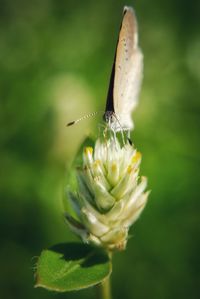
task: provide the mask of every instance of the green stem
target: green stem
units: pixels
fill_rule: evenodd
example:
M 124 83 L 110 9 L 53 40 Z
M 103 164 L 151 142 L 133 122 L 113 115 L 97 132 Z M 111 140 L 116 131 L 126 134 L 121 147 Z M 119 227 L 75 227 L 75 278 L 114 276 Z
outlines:
M 97 286 L 97 298 L 100 299 L 112 299 L 111 291 L 111 287 L 110 276 L 103 281 L 98 285 Z M 107 253 L 110 259 L 111 264 L 112 262 L 112 253 L 111 251 L 107 251 Z
M 101 283 L 97 286 L 97 293 L 98 297 L 96 298 L 101 299 L 112 299 L 111 293 L 110 278 L 109 276 L 108 278 Z

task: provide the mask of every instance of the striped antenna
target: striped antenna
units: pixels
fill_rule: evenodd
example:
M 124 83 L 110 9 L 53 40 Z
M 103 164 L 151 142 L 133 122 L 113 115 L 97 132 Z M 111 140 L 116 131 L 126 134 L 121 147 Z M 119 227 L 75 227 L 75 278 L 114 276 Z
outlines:
M 90 113 L 86 115 L 85 115 L 82 117 L 76 120 L 70 122 L 66 124 L 66 126 L 70 126 L 74 125 L 83 120 L 94 116 L 98 114 L 99 113 L 103 113 L 100 111 L 96 112 L 98 111 Z

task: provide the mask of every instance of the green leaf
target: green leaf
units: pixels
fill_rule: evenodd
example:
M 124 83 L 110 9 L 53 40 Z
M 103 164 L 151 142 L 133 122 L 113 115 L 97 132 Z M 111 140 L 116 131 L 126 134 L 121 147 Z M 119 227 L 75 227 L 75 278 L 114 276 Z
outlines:
M 42 287 L 51 290 L 59 292 L 63 292 L 77 290 L 89 287 L 95 285 L 99 283 L 106 278 L 111 274 L 112 268 L 111 262 L 106 252 L 100 249 L 87 245 L 80 243 L 68 243 L 66 244 L 60 244 L 53 247 L 49 249 L 42 251 L 41 255 L 38 260 L 37 265 L 36 278 L 36 282 L 35 287 Z

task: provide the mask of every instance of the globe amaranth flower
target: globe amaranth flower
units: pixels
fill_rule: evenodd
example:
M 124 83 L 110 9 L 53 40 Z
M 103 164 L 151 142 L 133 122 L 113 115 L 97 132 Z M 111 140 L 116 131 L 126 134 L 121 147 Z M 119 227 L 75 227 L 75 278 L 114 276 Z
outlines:
M 77 170 L 78 191 L 76 193 L 68 192 L 68 198 L 73 209 L 73 215 L 66 212 L 66 218 L 70 229 L 81 237 L 84 242 L 91 243 L 103 247 L 108 250 L 120 250 L 125 249 L 127 241 L 129 228 L 139 217 L 147 201 L 149 192 L 145 192 L 147 181 L 146 177 L 139 178 L 139 168 L 141 160 L 141 154 L 128 141 L 121 146 L 115 135 L 108 139 L 97 139 L 94 149 L 91 147 L 84 148 L 83 155 L 83 166 Z

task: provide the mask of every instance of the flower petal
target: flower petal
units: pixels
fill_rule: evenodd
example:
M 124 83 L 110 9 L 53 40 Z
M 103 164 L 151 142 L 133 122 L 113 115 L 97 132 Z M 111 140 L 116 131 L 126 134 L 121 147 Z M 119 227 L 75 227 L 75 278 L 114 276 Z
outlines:
M 107 176 L 110 183 L 113 187 L 118 183 L 119 177 L 119 168 L 118 164 L 114 161 L 115 162 L 110 163 L 108 167 L 108 174 Z
M 80 205 L 78 199 L 78 197 L 73 193 L 69 191 L 68 193 L 67 191 L 67 196 L 72 208 L 73 208 L 73 210 L 78 217 L 80 217 Z
M 82 218 L 84 222 L 85 225 L 90 232 L 94 235 L 98 237 L 101 236 L 106 233 L 109 229 L 109 228 L 98 220 L 96 216 L 87 209 L 86 208 L 82 208 Z
M 128 198 L 128 200 L 126 202 L 124 210 L 127 211 L 128 211 L 136 204 L 138 199 L 140 196 L 144 191 L 147 185 L 147 178 L 142 176 L 141 181 L 139 184 Z
M 84 225 L 83 225 L 78 221 L 72 217 L 72 216 L 67 213 L 65 213 L 65 218 L 69 227 L 71 230 L 73 232 L 78 235 L 84 240 L 86 240 L 88 236 L 88 232 Z
M 138 203 L 131 209 L 129 211 L 126 216 L 126 217 L 122 223 L 124 225 L 128 227 L 132 225 L 139 217 L 145 206 L 148 198 L 149 192 L 147 192 L 143 194 L 138 198 Z
M 124 206 L 125 204 L 123 200 L 121 200 L 115 203 L 115 204 L 110 211 L 108 211 L 105 215 L 106 222 L 108 222 L 111 226 L 115 224 L 120 221 L 120 216 L 124 209 Z
M 77 180 L 79 189 L 79 193 L 84 196 L 84 197 L 88 199 L 87 200 L 91 202 L 93 201 L 93 197 L 94 197 L 92 188 L 90 188 L 90 183 L 89 185 L 88 180 L 91 180 L 87 178 L 83 171 L 79 170 L 77 174 Z
M 116 249 L 121 250 L 125 249 L 126 245 L 126 242 L 128 233 L 128 229 L 126 227 L 122 227 L 118 228 L 118 227 L 110 231 L 101 237 L 101 241 L 106 244 L 111 244 L 112 247 Z
M 91 169 L 93 174 L 93 178 L 98 177 L 99 181 L 101 181 L 101 184 L 108 190 L 110 190 L 111 187 L 109 183 L 108 184 L 108 180 L 105 177 L 100 163 L 99 160 L 96 160 L 93 164 Z
M 85 147 L 83 153 L 83 164 L 89 166 L 93 163 L 93 148 L 91 147 Z
M 97 206 L 100 210 L 105 211 L 109 210 L 114 204 L 115 202 L 115 198 L 110 194 L 102 183 L 97 176 L 94 180 L 93 188 L 95 193 L 95 202 Z
M 124 176 L 117 185 L 113 188 L 111 192 L 112 196 L 119 200 L 122 198 L 135 187 L 137 176 L 138 178 L 138 171 L 136 171 L 132 168 L 129 168 Z

